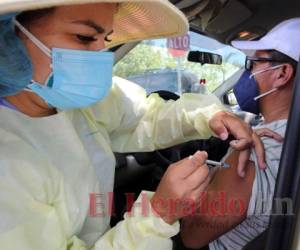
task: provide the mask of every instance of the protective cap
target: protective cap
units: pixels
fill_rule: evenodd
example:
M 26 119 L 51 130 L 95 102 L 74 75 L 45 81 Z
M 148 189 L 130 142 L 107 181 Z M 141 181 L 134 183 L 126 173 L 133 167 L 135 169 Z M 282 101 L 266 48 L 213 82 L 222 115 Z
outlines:
M 237 48 L 243 50 L 276 50 L 292 58 L 298 62 L 300 55 L 300 18 L 294 18 L 282 22 L 276 26 L 264 36 L 260 40 L 254 41 L 232 41 L 232 45 Z

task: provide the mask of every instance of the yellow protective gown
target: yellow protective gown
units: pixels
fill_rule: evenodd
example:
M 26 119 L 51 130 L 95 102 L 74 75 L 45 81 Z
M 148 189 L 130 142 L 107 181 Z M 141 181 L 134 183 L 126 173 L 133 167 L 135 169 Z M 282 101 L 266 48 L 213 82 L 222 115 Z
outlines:
M 197 138 L 208 138 L 211 134 L 207 122 L 213 114 L 223 109 L 216 97 L 190 94 L 183 95 L 179 100 L 166 102 L 154 94 L 147 98 L 144 90 L 138 86 L 120 78 L 115 78 L 113 87 L 108 97 L 93 107 L 87 109 L 60 112 L 52 116 L 40 118 L 31 118 L 19 112 L 0 106 L 0 248 L 7 250 L 42 250 L 131 249 L 150 250 L 171 249 L 172 244 L 169 238 L 178 233 L 179 227 L 178 222 L 173 225 L 169 225 L 151 213 L 147 216 L 140 216 L 142 207 L 137 201 L 133 210 L 134 216 L 125 215 L 125 219 L 113 228 L 109 229 L 109 215 L 98 217 L 89 217 L 89 194 L 94 193 L 106 194 L 113 191 L 115 161 L 113 152 L 127 152 L 150 151 Z M 152 193 L 146 193 L 147 197 L 151 198 Z

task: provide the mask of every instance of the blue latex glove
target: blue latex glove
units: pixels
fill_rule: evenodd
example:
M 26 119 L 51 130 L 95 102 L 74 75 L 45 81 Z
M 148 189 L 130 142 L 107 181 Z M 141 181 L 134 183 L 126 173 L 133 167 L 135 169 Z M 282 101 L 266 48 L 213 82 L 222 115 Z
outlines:
M 29 84 L 32 77 L 32 66 L 29 58 L 25 48 L 21 41 L 17 36 L 14 31 L 14 27 L 12 23 L 12 18 L 16 16 L 16 12 L 15 14 L 8 14 L 0 16 L 0 95 L 1 97 L 15 94 L 23 89 Z

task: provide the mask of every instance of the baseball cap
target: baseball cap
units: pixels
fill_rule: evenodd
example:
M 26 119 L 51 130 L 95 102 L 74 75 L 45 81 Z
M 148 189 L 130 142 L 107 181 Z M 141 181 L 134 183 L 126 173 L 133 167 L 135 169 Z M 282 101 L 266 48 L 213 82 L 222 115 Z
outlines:
M 298 62 L 300 55 L 300 18 L 293 18 L 282 22 L 276 26 L 260 39 L 256 41 L 240 41 L 236 40 L 231 43 L 235 48 L 242 50 L 275 50 L 280 52 L 290 57 Z

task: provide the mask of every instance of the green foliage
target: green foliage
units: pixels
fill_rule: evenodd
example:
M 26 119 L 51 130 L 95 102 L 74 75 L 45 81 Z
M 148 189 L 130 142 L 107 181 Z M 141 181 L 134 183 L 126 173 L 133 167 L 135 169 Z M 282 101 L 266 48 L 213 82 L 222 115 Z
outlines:
M 114 75 L 126 78 L 130 76 L 141 74 L 147 71 L 170 68 L 171 69 L 176 69 L 177 65 L 177 59 L 170 55 L 165 48 L 151 46 L 150 42 L 149 44 L 141 43 L 128 53 L 114 68 Z M 202 79 L 206 79 L 206 85 L 209 91 L 214 91 L 223 81 L 227 79 L 235 72 L 240 68 L 232 64 L 224 63 L 221 65 L 209 65 L 207 64 L 202 66 L 198 63 L 192 63 L 187 61 L 186 58 L 181 58 L 181 68 L 189 71 L 195 74 L 199 80 Z
M 146 71 L 152 70 L 155 69 L 160 69 L 162 65 L 163 60 L 161 54 L 159 50 L 155 50 L 153 47 L 143 44 L 141 44 L 137 46 L 126 55 L 114 68 L 114 75 L 126 78 L 126 77 L 142 73 Z

